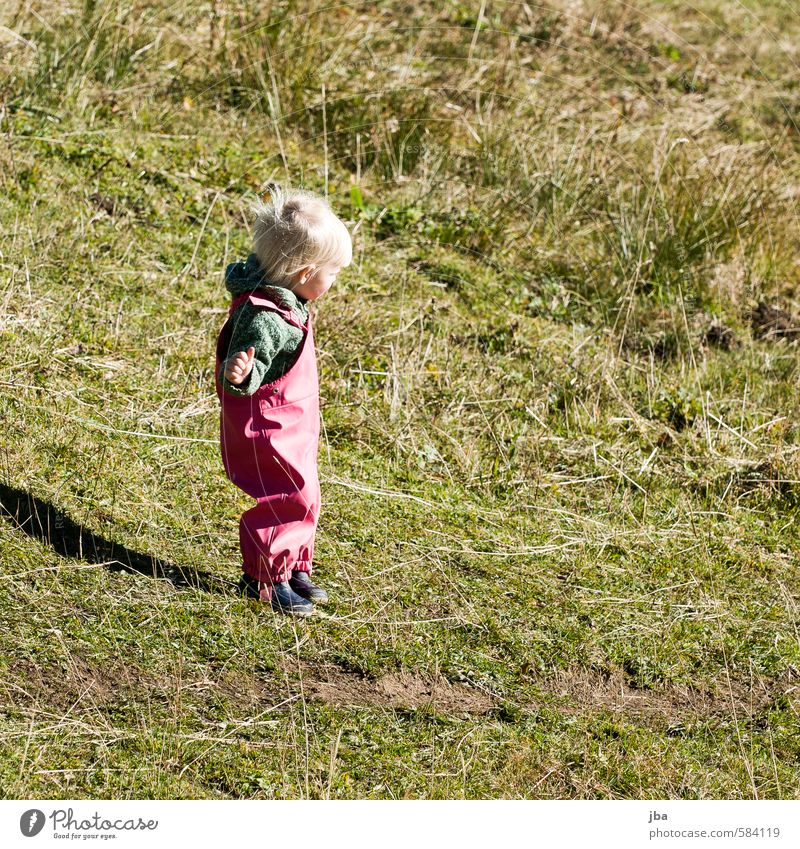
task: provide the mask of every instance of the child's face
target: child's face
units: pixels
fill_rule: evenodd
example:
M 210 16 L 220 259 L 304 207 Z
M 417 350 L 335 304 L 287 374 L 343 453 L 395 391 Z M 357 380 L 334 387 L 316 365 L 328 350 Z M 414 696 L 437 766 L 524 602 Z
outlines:
M 333 283 L 341 269 L 350 263 L 318 267 L 310 266 L 298 273 L 295 279 L 295 283 L 292 289 L 297 295 L 309 301 L 314 301 L 326 293 Z

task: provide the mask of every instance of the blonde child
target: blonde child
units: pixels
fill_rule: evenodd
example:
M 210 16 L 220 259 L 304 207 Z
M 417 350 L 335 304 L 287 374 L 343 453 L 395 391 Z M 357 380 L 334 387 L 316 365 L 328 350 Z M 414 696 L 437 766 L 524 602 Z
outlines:
M 232 299 L 228 318 L 219 334 L 216 352 L 216 387 L 221 406 L 220 439 L 223 463 L 228 479 L 258 502 L 241 516 L 239 534 L 244 572 L 239 584 L 241 592 L 268 603 L 278 612 L 302 616 L 310 615 L 315 602 L 327 602 L 327 593 L 311 581 L 315 534 L 321 505 L 317 466 L 320 419 L 317 368 L 309 304 L 323 296 L 352 257 L 351 235 L 324 198 L 305 190 L 270 185 L 271 202 L 257 205 L 252 252 L 246 261 L 233 263 L 227 267 L 225 282 Z

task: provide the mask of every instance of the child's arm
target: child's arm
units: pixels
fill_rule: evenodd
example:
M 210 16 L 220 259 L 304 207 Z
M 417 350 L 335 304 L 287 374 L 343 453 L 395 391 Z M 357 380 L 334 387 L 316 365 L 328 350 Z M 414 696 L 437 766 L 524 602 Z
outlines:
M 252 395 L 262 384 L 272 364 L 274 357 L 285 345 L 288 340 L 287 325 L 279 316 L 272 312 L 255 308 L 246 302 L 235 314 L 232 331 L 228 345 L 228 356 L 220 365 L 219 378 L 224 389 L 232 395 Z M 229 377 L 241 377 L 241 382 L 235 383 Z

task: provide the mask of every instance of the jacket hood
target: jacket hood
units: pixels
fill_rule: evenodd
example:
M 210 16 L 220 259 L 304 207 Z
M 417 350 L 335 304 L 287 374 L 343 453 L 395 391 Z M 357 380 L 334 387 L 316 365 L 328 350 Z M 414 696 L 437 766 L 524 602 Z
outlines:
M 251 292 L 256 289 L 262 289 L 282 306 L 303 313 L 307 313 L 307 299 L 304 299 L 285 287 L 268 281 L 261 270 L 256 255 L 252 252 L 244 262 L 235 262 L 228 265 L 225 274 L 225 285 L 232 298 L 245 292 Z

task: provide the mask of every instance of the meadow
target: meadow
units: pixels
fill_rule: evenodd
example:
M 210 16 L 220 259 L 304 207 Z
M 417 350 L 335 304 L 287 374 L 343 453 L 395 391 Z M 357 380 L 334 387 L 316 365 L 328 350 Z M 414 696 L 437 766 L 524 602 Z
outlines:
M 800 82 L 800 14 L 791 0 L 549 0 L 545 2 L 253 2 L 249 0 L 11 0 L 0 7 L 0 442 L 0 792 L 4 798 L 360 798 L 783 799 L 800 797 L 800 349 Z M 308 621 L 294 621 L 239 597 L 238 515 L 252 503 L 225 479 L 219 454 L 213 347 L 228 307 L 222 270 L 249 253 L 249 205 L 273 179 L 324 193 L 354 235 L 354 260 L 313 309 L 322 395 L 320 470 L 323 503 L 314 572 L 333 600 Z

